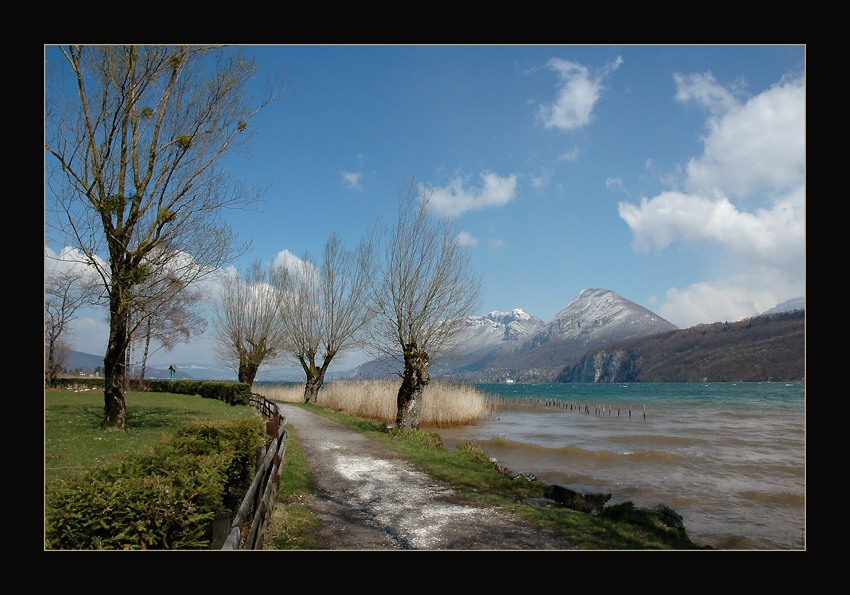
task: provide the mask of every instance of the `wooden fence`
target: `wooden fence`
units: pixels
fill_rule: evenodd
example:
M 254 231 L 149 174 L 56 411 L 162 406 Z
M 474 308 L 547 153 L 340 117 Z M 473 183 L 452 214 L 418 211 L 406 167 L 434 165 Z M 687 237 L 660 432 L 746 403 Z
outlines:
M 509 407 L 540 406 L 553 407 L 571 411 L 578 411 L 586 414 L 590 414 L 592 409 L 595 415 L 611 417 L 613 416 L 620 417 L 622 412 L 623 417 L 627 415 L 630 420 L 632 417 L 632 405 L 611 404 L 599 403 L 593 405 L 567 401 L 559 399 L 543 398 L 511 397 L 495 397 L 500 407 Z M 646 405 L 643 403 L 643 420 L 647 419 Z
M 216 549 L 229 550 L 256 550 L 263 549 L 263 543 L 274 506 L 275 498 L 281 479 L 281 474 L 286 448 L 286 420 L 282 417 L 276 404 L 257 394 L 253 394 L 249 402 L 266 418 L 266 432 L 274 438 L 268 447 L 259 447 L 257 455 L 257 472 L 232 522 L 227 513 L 214 523 L 212 547 Z

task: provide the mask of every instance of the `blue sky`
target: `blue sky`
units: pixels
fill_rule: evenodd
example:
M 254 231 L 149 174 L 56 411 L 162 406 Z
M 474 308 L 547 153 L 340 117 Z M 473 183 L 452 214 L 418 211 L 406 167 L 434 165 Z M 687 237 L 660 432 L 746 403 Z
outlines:
M 225 165 L 242 181 L 269 187 L 256 212 L 238 212 L 228 219 L 241 238 L 252 242 L 252 251 L 233 264 L 241 269 L 255 259 L 270 262 L 287 254 L 318 256 L 327 237 L 335 231 L 352 247 L 378 219 L 392 223 L 398 191 L 411 176 L 433 192 L 434 215 L 453 218 L 471 250 L 473 269 L 484 280 L 480 313 L 519 308 L 548 322 L 584 288 L 607 288 L 682 327 L 754 316 L 788 299 L 805 295 L 805 46 L 600 46 L 245 46 L 260 61 L 259 77 L 280 73 L 288 77 L 288 91 L 252 121 L 256 129 L 249 154 L 229 156 Z M 75 350 L 101 354 L 108 335 L 105 312 L 85 311 L 74 323 L 69 340 Z M 151 357 L 151 363 L 215 361 L 208 336 Z M 64 244 L 45 233 L 46 254 L 59 254 Z

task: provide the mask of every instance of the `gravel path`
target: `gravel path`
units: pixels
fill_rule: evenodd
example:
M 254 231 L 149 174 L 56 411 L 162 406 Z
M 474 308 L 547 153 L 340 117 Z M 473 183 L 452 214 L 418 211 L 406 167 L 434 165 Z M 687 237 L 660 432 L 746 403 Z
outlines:
M 293 405 L 279 403 L 280 411 L 287 421 L 287 431 L 294 435 L 303 449 L 317 485 L 314 493 L 303 504 L 321 519 L 320 537 L 325 550 L 555 550 L 570 549 L 569 545 L 549 532 L 499 511 L 470 504 L 455 496 L 448 486 L 435 480 L 391 450 L 331 420 Z

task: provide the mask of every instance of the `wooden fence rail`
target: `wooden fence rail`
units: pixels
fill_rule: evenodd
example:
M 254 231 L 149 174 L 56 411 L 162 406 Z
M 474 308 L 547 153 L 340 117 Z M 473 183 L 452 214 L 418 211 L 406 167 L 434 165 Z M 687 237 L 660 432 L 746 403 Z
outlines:
M 214 538 L 213 543 L 214 549 L 231 550 L 257 550 L 263 548 L 263 543 L 274 506 L 275 497 L 280 484 L 281 474 L 286 448 L 286 419 L 282 417 L 276 404 L 257 394 L 252 394 L 250 402 L 266 418 L 266 432 L 274 438 L 267 448 L 261 446 L 258 450 L 258 469 L 249 489 L 230 525 L 230 530 L 222 545 Z M 216 523 L 225 523 L 230 520 L 226 516 L 220 522 L 217 518 Z M 224 532 L 214 529 L 214 536 Z

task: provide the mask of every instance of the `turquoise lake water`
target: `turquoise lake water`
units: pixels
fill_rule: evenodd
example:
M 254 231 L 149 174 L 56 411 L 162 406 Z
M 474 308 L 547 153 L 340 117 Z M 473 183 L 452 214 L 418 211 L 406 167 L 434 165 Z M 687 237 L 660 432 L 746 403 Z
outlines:
M 630 501 L 639 506 L 668 505 L 681 515 L 691 540 L 720 549 L 759 550 L 806 549 L 806 415 L 804 382 L 757 383 L 507 384 L 476 385 L 485 393 L 511 401 L 540 403 L 540 407 L 507 407 L 477 425 L 435 430 L 449 449 L 468 439 L 477 443 L 492 457 L 515 472 L 529 472 L 542 481 L 575 486 L 613 494 L 609 504 Z

